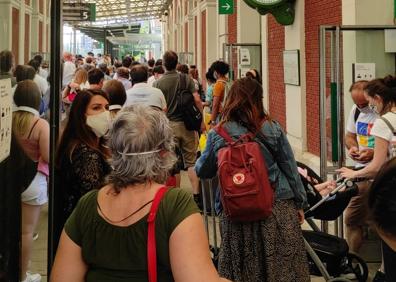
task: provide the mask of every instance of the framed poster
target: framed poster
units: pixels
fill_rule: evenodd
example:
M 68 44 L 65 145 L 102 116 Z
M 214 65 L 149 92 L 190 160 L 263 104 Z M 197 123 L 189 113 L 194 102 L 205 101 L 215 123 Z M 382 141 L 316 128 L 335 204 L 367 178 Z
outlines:
M 286 50 L 284 51 L 283 52 L 283 57 L 284 79 L 284 83 L 287 84 L 300 86 L 300 65 L 299 50 Z
M 12 107 L 11 84 L 11 79 L 2 79 L 0 82 L 0 163 L 8 157 L 10 153 L 11 142 L 12 120 Z

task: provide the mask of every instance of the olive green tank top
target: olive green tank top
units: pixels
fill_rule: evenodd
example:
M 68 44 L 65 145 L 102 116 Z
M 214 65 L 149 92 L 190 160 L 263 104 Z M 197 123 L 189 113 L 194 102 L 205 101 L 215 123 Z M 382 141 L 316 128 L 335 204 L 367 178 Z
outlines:
M 147 215 L 132 225 L 125 227 L 115 226 L 104 220 L 98 213 L 96 204 L 97 200 L 98 190 L 93 190 L 82 197 L 72 214 L 65 224 L 65 232 L 82 250 L 82 256 L 88 267 L 85 281 L 106 282 L 123 281 L 148 282 L 147 257 Z M 183 190 L 176 188 L 168 191 L 161 202 L 156 216 L 156 237 L 158 282 L 174 281 L 171 270 L 169 252 L 169 238 L 175 228 L 187 217 L 199 211 L 191 195 Z

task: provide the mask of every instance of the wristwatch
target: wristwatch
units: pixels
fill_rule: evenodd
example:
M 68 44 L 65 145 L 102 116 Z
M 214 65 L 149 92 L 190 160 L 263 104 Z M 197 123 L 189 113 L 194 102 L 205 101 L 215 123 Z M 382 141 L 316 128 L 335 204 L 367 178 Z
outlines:
M 216 122 L 212 120 L 207 124 L 212 125 L 216 125 Z

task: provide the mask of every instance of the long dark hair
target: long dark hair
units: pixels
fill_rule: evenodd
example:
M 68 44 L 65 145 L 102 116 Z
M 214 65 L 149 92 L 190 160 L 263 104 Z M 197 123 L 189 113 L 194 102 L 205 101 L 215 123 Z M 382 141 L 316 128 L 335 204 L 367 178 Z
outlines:
M 98 146 L 98 139 L 94 133 L 86 123 L 86 110 L 93 96 L 98 95 L 104 97 L 107 101 L 109 100 L 107 94 L 101 90 L 82 90 L 84 91 L 79 91 L 74 100 L 70 109 L 70 114 L 65 128 L 61 137 L 57 152 L 56 163 L 59 168 L 64 157 L 71 159 L 71 156 L 74 149 L 78 144 L 84 144 L 94 150 L 98 151 L 101 155 L 106 156 L 105 152 L 102 148 L 101 143 L 104 140 L 101 139 Z
M 227 95 L 223 110 L 221 123 L 232 121 L 238 122 L 245 127 L 251 132 L 256 132 L 259 130 L 263 120 L 269 118 L 264 109 L 263 102 L 263 91 L 261 85 L 255 80 L 249 77 L 244 77 L 246 78 L 239 79 L 234 82 Z
M 368 196 L 368 206 L 370 214 L 370 218 L 378 228 L 386 234 L 390 235 L 396 238 L 396 188 L 395 190 L 396 182 L 396 158 L 394 158 L 385 163 L 375 178 L 370 188 Z

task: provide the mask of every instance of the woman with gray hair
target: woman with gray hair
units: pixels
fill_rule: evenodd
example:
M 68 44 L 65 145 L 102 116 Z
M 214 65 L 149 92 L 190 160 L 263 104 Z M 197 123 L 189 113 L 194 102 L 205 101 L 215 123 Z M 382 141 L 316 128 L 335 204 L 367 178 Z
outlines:
M 152 272 L 147 263 L 152 257 L 147 255 L 148 246 L 148 226 L 147 221 L 160 191 L 166 191 L 159 205 L 155 221 L 156 265 L 159 281 L 227 281 L 219 277 L 210 259 L 208 243 L 199 211 L 190 194 L 180 189 L 164 190 L 163 185 L 176 160 L 173 151 L 173 136 L 168 120 L 163 112 L 143 105 L 135 105 L 124 109 L 117 115 L 110 133 L 109 146 L 112 152 L 113 170 L 108 178 L 108 184 L 102 188 L 88 193 L 82 198 L 65 225 L 52 271 L 51 281 L 147 281 Z

